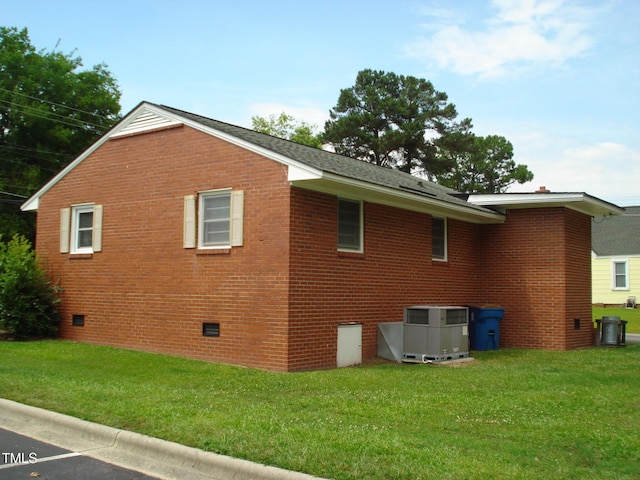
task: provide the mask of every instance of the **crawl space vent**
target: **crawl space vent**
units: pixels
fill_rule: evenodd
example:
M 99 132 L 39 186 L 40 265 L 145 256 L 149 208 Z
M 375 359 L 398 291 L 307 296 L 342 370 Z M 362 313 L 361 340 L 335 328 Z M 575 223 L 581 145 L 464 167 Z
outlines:
M 202 326 L 202 332 L 203 336 L 219 337 L 220 335 L 220 324 L 218 323 L 203 323 Z

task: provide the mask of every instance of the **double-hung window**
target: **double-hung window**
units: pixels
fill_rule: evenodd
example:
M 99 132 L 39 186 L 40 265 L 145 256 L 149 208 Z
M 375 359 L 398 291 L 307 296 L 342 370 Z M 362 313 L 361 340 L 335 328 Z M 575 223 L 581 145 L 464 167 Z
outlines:
M 445 261 L 447 260 L 447 223 L 445 218 L 436 217 L 432 217 L 432 260 Z
M 338 249 L 343 251 L 362 252 L 362 202 L 343 199 L 338 199 Z
M 612 263 L 613 290 L 629 290 L 628 267 L 628 260 L 614 260 Z
M 63 253 L 82 254 L 98 252 L 102 250 L 102 206 L 93 204 L 85 204 L 81 205 L 76 205 L 69 208 L 63 208 L 60 213 L 60 251 Z
M 243 245 L 243 226 L 244 192 L 227 189 L 200 192 L 196 195 L 188 195 L 184 197 L 184 248 L 213 249 L 222 249 Z
M 204 193 L 200 195 L 200 202 L 199 209 L 200 215 L 199 224 L 201 225 L 199 239 L 199 246 L 203 248 L 226 246 L 230 246 L 230 205 L 231 191 L 217 191 Z
M 80 253 L 93 251 L 93 206 L 83 206 L 73 208 L 72 227 L 72 251 Z

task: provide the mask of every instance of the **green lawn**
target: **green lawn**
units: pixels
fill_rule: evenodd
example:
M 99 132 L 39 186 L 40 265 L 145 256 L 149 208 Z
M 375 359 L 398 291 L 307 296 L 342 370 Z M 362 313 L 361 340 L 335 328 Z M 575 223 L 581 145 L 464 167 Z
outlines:
M 384 362 L 355 368 L 284 374 L 62 341 L 0 342 L 0 396 L 120 428 L 124 428 L 219 453 L 335 479 L 381 480 L 472 479 L 637 479 L 640 465 L 640 344 L 619 348 L 593 348 L 567 352 L 550 352 L 507 349 L 474 353 L 475 362 L 459 367 L 404 365 Z
M 608 307 L 604 308 L 598 307 L 593 307 L 593 320 L 600 319 L 604 316 L 617 316 L 627 321 L 626 329 L 627 333 L 633 333 L 640 334 L 640 308 L 632 309 L 628 309 L 620 307 Z

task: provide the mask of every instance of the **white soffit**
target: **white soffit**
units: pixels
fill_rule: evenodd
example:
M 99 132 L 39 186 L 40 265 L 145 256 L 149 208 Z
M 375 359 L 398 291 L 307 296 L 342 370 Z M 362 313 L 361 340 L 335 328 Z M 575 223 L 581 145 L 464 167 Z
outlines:
M 571 209 L 590 216 L 601 216 L 620 215 L 625 211 L 621 207 L 581 192 L 575 193 L 525 193 L 519 194 L 515 193 L 499 194 L 470 194 L 467 200 L 468 202 L 479 206 L 494 207 L 506 209 L 524 209 L 531 208 L 564 207 Z
M 440 199 L 426 195 L 420 195 L 362 181 L 321 171 L 318 177 L 309 176 L 292 181 L 290 185 L 302 188 L 356 200 L 360 200 L 428 214 L 445 216 L 445 217 L 478 224 L 493 224 L 502 223 L 506 220 L 504 214 L 497 212 L 477 210 L 473 208 L 444 201 Z

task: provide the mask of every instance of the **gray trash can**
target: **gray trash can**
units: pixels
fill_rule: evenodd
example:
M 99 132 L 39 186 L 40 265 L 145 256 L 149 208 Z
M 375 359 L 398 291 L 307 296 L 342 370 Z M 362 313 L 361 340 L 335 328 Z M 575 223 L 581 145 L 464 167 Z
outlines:
M 625 346 L 626 338 L 626 327 L 627 321 L 621 319 L 617 316 L 603 316 L 603 318 L 596 320 L 597 326 L 596 346 Z

